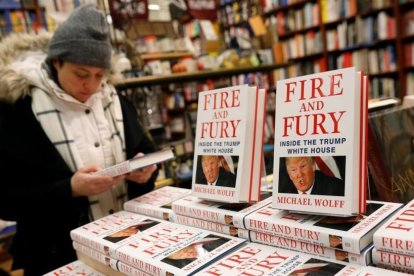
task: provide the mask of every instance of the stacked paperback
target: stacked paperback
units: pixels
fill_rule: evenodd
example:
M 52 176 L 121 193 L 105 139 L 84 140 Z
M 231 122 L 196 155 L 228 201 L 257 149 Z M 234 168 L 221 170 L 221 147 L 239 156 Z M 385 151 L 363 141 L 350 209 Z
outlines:
M 388 220 L 375 232 L 373 240 L 374 244 L 374 248 L 372 253 L 373 263 L 380 267 L 399 271 L 414 274 L 414 200 L 412 200 Z
M 186 275 L 194 273 L 210 262 L 242 244 L 245 240 L 208 231 L 156 219 L 125 211 L 121 211 L 94 221 L 71 231 L 71 237 L 74 243 L 74 248 L 80 252 L 123 273 L 138 275 L 146 275 L 144 273 L 151 275 Z

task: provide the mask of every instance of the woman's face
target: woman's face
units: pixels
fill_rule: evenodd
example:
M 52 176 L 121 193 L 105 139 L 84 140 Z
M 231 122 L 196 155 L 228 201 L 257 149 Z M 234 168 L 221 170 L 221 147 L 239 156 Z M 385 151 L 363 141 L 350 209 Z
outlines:
M 73 63 L 69 62 L 64 62 L 54 61 L 53 65 L 57 72 L 58 81 L 62 89 L 69 94 L 78 100 L 84 102 L 88 100 L 96 91 L 101 84 L 103 78 L 105 73 L 105 69 L 103 68 L 87 66 Z

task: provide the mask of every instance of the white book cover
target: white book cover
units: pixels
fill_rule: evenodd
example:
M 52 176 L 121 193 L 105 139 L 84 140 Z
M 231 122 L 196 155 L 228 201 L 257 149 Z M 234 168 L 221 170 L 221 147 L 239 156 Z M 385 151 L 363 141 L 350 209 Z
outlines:
M 401 254 L 384 251 L 375 248 L 372 252 L 372 256 L 373 262 L 376 266 L 384 268 L 389 269 L 395 270 L 407 273 L 414 274 L 414 256 L 405 255 Z
M 172 203 L 172 209 L 174 213 L 185 216 L 192 217 L 227 225 L 233 225 L 239 228 L 243 228 L 243 217 L 252 212 L 270 203 L 271 201 L 271 192 L 264 192 L 262 195 L 263 200 L 255 203 L 227 203 L 205 200 L 192 195 L 187 196 Z
M 176 214 L 172 214 L 170 220 L 171 221 L 179 224 L 186 225 L 219 233 L 230 235 L 232 236 L 245 238 L 249 231 L 245 229 L 241 229 L 231 225 L 227 225 L 211 221 L 205 220 L 202 218 L 197 218 L 180 215 Z
M 404 255 L 414 256 L 414 199 L 405 205 L 402 209 L 397 212 L 382 225 L 374 234 L 373 241 L 376 249 Z
M 156 164 L 170 160 L 175 158 L 174 152 L 170 148 L 165 150 L 160 151 L 144 154 L 146 155 L 138 156 L 133 158 L 117 164 L 100 170 L 94 174 L 101 175 L 108 175 L 113 177 L 125 174 L 151 165 Z
M 366 148 L 367 109 L 368 93 L 367 78 L 352 67 L 277 81 L 275 121 L 274 174 L 273 208 L 319 214 L 346 216 L 364 213 L 366 204 L 367 171 Z
M 193 195 L 201 198 L 224 202 L 253 202 L 259 200 L 260 182 L 262 170 L 263 143 L 266 103 L 266 90 L 246 85 L 241 85 L 200 92 L 198 98 L 197 124 L 195 138 L 194 165 L 192 185 Z
M 104 276 L 106 275 L 98 271 L 87 265 L 81 261 L 77 260 L 54 270 L 44 275 L 45 276 L 75 276 L 79 275 L 92 276 Z
M 169 216 L 172 212 L 171 206 L 173 202 L 185 196 L 190 195 L 192 191 L 189 189 L 182 188 L 170 186 L 165 186 L 128 201 L 124 203 L 124 210 L 141 214 L 165 220 L 169 220 Z
M 245 240 L 243 239 L 183 225 L 181 225 L 165 221 L 158 229 L 152 228 L 143 235 L 139 236 L 113 251 L 110 251 L 110 256 L 145 272 L 155 275 L 187 275 L 192 274 L 214 260 L 221 257 L 241 245 Z
M 114 249 L 125 243 L 127 243 L 137 235 L 142 235 L 142 233 L 153 227 L 157 227 L 162 221 L 138 214 L 125 211 L 120 211 L 89 223 L 73 230 L 70 233 L 72 240 L 80 243 L 109 256 L 109 250 Z
M 343 263 L 345 262 L 329 260 L 322 258 L 318 258 L 302 253 L 255 243 L 249 243 L 222 258 L 194 275 L 200 276 L 223 275 L 272 275 L 276 276 L 297 275 L 340 275 L 345 276 L 356 275 L 357 271 L 361 269 L 361 265 Z
M 373 236 L 375 231 L 396 211 L 402 206 L 402 204 L 376 201 L 367 201 L 367 214 L 350 217 L 323 216 L 306 214 L 293 213 L 283 210 L 273 209 L 270 204 L 252 213 L 245 217 L 244 221 L 246 229 L 292 239 L 322 246 L 338 249 L 352 253 L 359 254 L 365 248 L 373 242 Z
M 326 258 L 332 260 L 342 261 L 347 263 L 363 265 L 369 265 L 372 263 L 371 252 L 373 248 L 373 245 L 367 246 L 360 254 L 351 253 L 338 249 L 331 248 L 309 243 L 296 240 L 297 239 L 291 239 L 259 232 L 246 230 L 245 232 L 240 232 L 238 237 L 245 238 L 252 242 L 259 243 L 304 253 L 318 257 Z

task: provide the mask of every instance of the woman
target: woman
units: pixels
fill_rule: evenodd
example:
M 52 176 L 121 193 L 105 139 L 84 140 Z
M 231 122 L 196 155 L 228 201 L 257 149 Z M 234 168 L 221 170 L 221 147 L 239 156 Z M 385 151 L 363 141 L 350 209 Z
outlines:
M 12 249 L 14 256 L 13 269 L 23 268 L 26 275 L 41 275 L 76 259 L 69 234 L 71 230 L 100 217 L 121 209 L 123 201 L 143 194 L 153 189 L 157 166 L 150 166 L 139 171 L 114 178 L 107 176 L 99 176 L 92 174 L 99 169 L 154 150 L 154 145 L 138 124 L 136 110 L 127 100 L 117 94 L 113 86 L 108 83 L 107 78 L 111 63 L 111 48 L 104 14 L 93 5 L 84 5 L 75 10 L 66 21 L 62 23 L 51 38 L 47 35 L 32 36 L 26 35 L 5 37 L 0 46 L 0 170 L 2 178 L 0 185 L 0 218 L 17 221 L 17 230 Z

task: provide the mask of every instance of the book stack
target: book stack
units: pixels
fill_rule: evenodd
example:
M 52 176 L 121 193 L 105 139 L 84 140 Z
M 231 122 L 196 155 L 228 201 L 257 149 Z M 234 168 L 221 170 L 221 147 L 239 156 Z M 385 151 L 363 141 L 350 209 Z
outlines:
M 244 237 L 253 242 L 289 249 L 332 260 L 338 260 L 350 263 L 364 265 L 368 265 L 372 264 L 371 255 L 373 236 L 376 229 L 389 217 L 397 210 L 401 207 L 401 204 L 375 201 L 368 201 L 367 206 L 367 214 L 358 216 L 346 217 L 322 216 L 307 214 L 292 213 L 288 211 L 275 209 L 269 204 L 245 216 L 241 222 L 234 222 L 237 224 L 243 224 L 249 231 L 243 233 L 249 235 Z
M 173 216 L 171 216 L 171 220 L 177 223 L 200 228 L 233 236 L 243 236 L 242 231 L 247 231 L 242 224 L 235 224 L 235 221 L 241 221 L 243 217 L 250 213 L 263 207 L 271 202 L 271 192 L 265 192 L 261 194 L 262 200 L 256 203 L 225 203 L 201 199 L 192 195 L 187 196 L 172 203 Z
M 210 262 L 241 245 L 245 240 L 239 238 L 181 225 L 125 211 L 120 211 L 87 224 L 71 231 L 74 248 L 79 252 L 122 273 L 130 275 L 186 275 L 195 273 Z
M 254 243 L 244 245 L 240 248 L 208 266 L 195 275 L 199 276 L 224 275 L 271 275 L 275 276 L 296 275 L 340 275 L 345 276 L 368 275 L 404 275 L 397 272 L 392 272 L 373 267 L 368 267 L 320 258 L 314 258 L 309 255 L 292 251 Z
M 191 194 L 191 190 L 177 187 L 169 186 L 165 186 L 133 199 L 128 201 L 124 203 L 124 210 L 144 215 L 151 217 L 165 220 L 169 220 L 169 219 L 173 212 L 172 211 L 171 206 L 173 202 L 181 198 Z
M 397 212 L 382 225 L 374 234 L 373 240 L 374 248 L 372 253 L 373 263 L 380 267 L 403 272 L 414 274 L 414 200 L 410 200 L 402 209 Z

